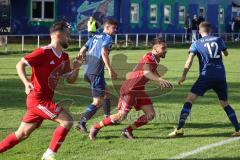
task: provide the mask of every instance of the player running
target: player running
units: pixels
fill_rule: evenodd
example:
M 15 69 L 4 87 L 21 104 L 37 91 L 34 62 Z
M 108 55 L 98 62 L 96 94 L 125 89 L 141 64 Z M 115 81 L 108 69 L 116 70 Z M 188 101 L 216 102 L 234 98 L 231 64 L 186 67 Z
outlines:
M 228 52 L 224 42 L 221 38 L 209 35 L 211 31 L 211 25 L 207 22 L 202 22 L 199 27 L 199 31 L 203 38 L 198 40 L 192 44 L 189 50 L 189 56 L 186 62 L 182 76 L 178 83 L 181 84 L 185 81 L 187 73 L 191 67 L 194 58 L 197 54 L 199 60 L 200 68 L 200 74 L 198 80 L 196 81 L 187 97 L 180 115 L 178 126 L 173 132 L 168 135 L 170 137 L 182 136 L 184 134 L 183 129 L 186 120 L 190 112 L 192 107 L 192 103 L 196 101 L 199 96 L 203 96 L 206 91 L 212 89 L 215 91 L 219 99 L 221 105 L 225 111 L 231 122 L 235 128 L 236 133 L 233 133 L 233 136 L 240 136 L 239 128 L 239 124 L 233 108 L 229 105 L 228 101 L 227 88 L 226 75 L 224 65 L 222 61 L 222 54 L 228 57 Z
M 84 77 L 86 81 L 90 83 L 92 92 L 93 102 L 87 108 L 83 116 L 80 120 L 76 126 L 76 129 L 80 131 L 84 134 L 88 133 L 87 132 L 86 124 L 89 119 L 94 115 L 101 106 L 103 106 L 105 117 L 110 116 L 110 100 L 106 90 L 106 84 L 104 76 L 104 65 L 107 69 L 112 80 L 116 80 L 117 76 L 110 63 L 109 55 L 112 44 L 112 39 L 111 35 L 115 35 L 117 24 L 113 19 L 109 19 L 104 22 L 104 28 L 103 33 L 99 35 L 95 35 L 87 41 L 87 43 L 81 49 L 79 55 L 80 56 L 86 57 L 86 63 L 84 66 Z
M 46 152 L 42 155 L 42 160 L 55 160 L 55 155 L 63 142 L 73 124 L 73 120 L 71 116 L 58 104 L 53 101 L 54 91 L 60 77 L 62 76 L 66 77 L 66 78 L 69 83 L 73 83 L 77 79 L 79 70 L 80 64 L 78 60 L 74 60 L 73 67 L 71 71 L 69 58 L 68 54 L 63 51 L 63 48 L 68 48 L 68 41 L 70 37 L 70 32 L 69 25 L 64 22 L 56 22 L 50 29 L 51 43 L 47 46 L 35 50 L 31 53 L 26 55 L 21 59 L 16 66 L 17 72 L 20 78 L 25 86 L 25 92 L 27 95 L 26 103 L 27 105 L 27 111 L 23 117 L 20 126 L 17 131 L 9 135 L 3 140 L 0 143 L 0 153 L 2 153 L 13 147 L 30 136 L 31 133 L 36 129 L 41 126 L 42 122 L 46 119 L 60 124 L 54 131 L 52 139 Z M 32 69 L 31 81 L 27 79 L 26 72 L 26 66 L 30 66 Z
M 153 43 L 153 47 L 152 51 L 146 54 L 140 61 L 134 70 L 129 74 L 129 78 L 125 82 L 124 81 L 120 90 L 120 98 L 118 104 L 118 108 L 117 106 L 118 112 L 105 118 L 101 121 L 91 127 L 89 135 L 90 140 L 94 140 L 97 134 L 102 127 L 108 126 L 121 121 L 125 119 L 132 108 L 134 106 L 137 111 L 141 110 L 145 113 L 137 119 L 132 125 L 130 125 L 122 131 L 122 135 L 130 140 L 134 138 L 132 134 L 133 130 L 146 124 L 154 118 L 155 114 L 151 99 L 148 96 L 145 91 L 145 84 L 150 80 L 159 82 L 162 88 L 167 87 L 171 87 L 171 83 L 161 78 L 158 72 L 157 73 L 157 68 L 161 58 L 165 58 L 167 51 L 167 47 L 164 41 L 160 39 L 155 39 Z

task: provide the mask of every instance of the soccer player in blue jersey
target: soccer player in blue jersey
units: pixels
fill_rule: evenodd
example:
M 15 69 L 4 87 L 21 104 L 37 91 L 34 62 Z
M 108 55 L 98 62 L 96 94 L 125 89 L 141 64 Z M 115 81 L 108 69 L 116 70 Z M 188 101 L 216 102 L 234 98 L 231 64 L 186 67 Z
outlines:
M 103 33 L 99 35 L 95 35 L 87 41 L 85 45 L 81 49 L 79 54 L 77 58 L 81 57 L 85 57 L 86 63 L 84 66 L 84 77 L 86 81 L 90 83 L 91 87 L 93 100 L 92 104 L 90 104 L 75 128 L 85 134 L 87 132 L 86 123 L 97 111 L 99 107 L 103 106 L 105 116 L 110 116 L 110 100 L 106 90 L 106 85 L 104 75 L 104 67 L 105 65 L 112 80 L 114 80 L 117 78 L 117 74 L 113 69 L 110 63 L 109 55 L 112 44 L 112 39 L 111 35 L 115 34 L 117 27 L 117 23 L 111 19 L 105 20 Z
M 199 61 L 200 67 L 200 74 L 198 79 L 192 87 L 192 88 L 188 95 L 181 111 L 178 126 L 176 129 L 167 136 L 172 137 L 183 136 L 183 128 L 186 120 L 191 110 L 193 102 L 197 100 L 198 96 L 203 96 L 206 91 L 212 89 L 215 91 L 219 99 L 221 105 L 235 128 L 236 133 L 233 133 L 233 136 L 240 136 L 239 125 L 234 109 L 228 104 L 227 86 L 225 70 L 224 65 L 222 61 L 222 54 L 226 56 L 228 55 L 227 47 L 225 45 L 224 41 L 219 37 L 209 35 L 211 31 L 211 27 L 210 23 L 206 22 L 202 22 L 199 26 L 199 31 L 202 36 L 202 38 L 194 42 L 191 46 L 189 50 L 189 56 L 186 62 L 182 76 L 178 83 L 180 85 L 185 81 L 187 73 L 191 67 L 194 57 L 197 56 Z

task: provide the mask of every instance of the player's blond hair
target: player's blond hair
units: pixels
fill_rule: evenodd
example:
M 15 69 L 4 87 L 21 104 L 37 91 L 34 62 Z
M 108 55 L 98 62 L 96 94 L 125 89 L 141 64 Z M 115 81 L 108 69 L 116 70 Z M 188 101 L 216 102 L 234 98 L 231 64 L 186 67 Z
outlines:
M 202 31 L 208 33 L 212 32 L 211 31 L 211 24 L 209 22 L 203 21 L 205 22 L 201 22 L 199 26 L 199 29 L 200 27 Z

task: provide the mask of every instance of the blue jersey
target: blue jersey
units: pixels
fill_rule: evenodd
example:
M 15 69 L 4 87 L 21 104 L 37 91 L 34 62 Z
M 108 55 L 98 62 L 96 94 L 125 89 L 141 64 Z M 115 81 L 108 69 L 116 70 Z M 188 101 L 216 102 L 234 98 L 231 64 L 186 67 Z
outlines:
M 189 50 L 189 52 L 191 52 L 197 56 L 199 60 L 199 70 L 200 76 L 210 77 L 215 78 L 226 78 L 224 65 L 222 61 L 222 51 L 226 50 L 227 49 L 225 44 L 224 42 L 220 37 L 216 37 L 208 35 L 194 42 L 191 46 Z
M 86 49 L 87 47 L 86 63 L 84 66 L 84 70 L 85 74 L 87 74 L 100 75 L 104 73 L 104 64 L 101 53 L 102 48 L 107 48 L 109 51 L 109 53 L 112 46 L 112 38 L 111 36 L 104 33 L 103 33 L 99 35 L 95 35 L 89 39 L 85 45 Z

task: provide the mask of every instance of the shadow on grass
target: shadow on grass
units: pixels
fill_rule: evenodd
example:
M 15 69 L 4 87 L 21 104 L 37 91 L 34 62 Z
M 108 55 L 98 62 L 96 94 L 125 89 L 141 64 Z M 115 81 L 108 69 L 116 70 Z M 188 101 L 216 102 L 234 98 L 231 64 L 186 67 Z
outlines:
M 185 158 L 180 160 L 240 160 L 240 157 L 231 158 L 229 157 L 224 157 L 220 158 Z M 169 160 L 167 159 L 163 159 L 159 158 L 161 159 L 145 159 L 148 160 Z M 172 159 L 170 160 L 174 160 L 176 159 Z
M 215 128 L 221 128 L 234 127 L 229 123 L 231 122 L 227 123 L 195 123 L 190 122 L 186 123 L 186 124 L 184 128 L 189 128 L 200 129 Z M 160 127 L 163 125 L 165 125 L 166 127 L 163 127 L 163 128 L 168 129 L 173 129 L 173 127 L 168 127 L 169 126 L 175 126 L 178 124 L 176 123 L 153 123 L 154 126 L 156 126 L 156 125 Z M 167 124 L 168 126 L 166 126 Z
M 13 109 L 11 108 L 18 109 L 26 109 L 26 96 L 24 92 L 24 87 L 21 81 L 16 79 L 0 79 L 0 109 Z M 91 97 L 89 96 L 90 92 L 86 93 L 80 92 L 81 86 L 79 89 L 78 87 L 84 84 L 77 84 L 72 86 L 70 85 L 66 85 L 62 88 L 61 92 L 71 93 L 75 93 L 74 95 L 66 94 L 55 94 L 55 98 L 56 102 L 62 99 L 70 99 L 74 102 L 73 104 L 75 107 L 76 113 L 71 110 L 72 104 L 68 107 L 71 112 L 71 114 L 74 118 L 74 120 L 79 120 L 81 115 L 80 111 L 84 111 L 87 105 L 91 103 Z M 177 88 L 171 92 L 167 95 L 163 95 L 156 98 L 153 98 L 153 102 L 156 102 L 155 108 L 161 108 L 161 106 L 174 105 L 177 107 L 181 106 L 185 96 L 188 92 L 191 85 L 184 85 Z M 196 123 L 187 123 L 186 128 L 222 128 L 229 127 L 232 125 L 228 124 Z M 201 105 L 212 105 L 210 104 L 216 105 L 217 101 L 217 96 L 211 93 L 201 99 L 201 101 L 195 103 L 201 103 Z M 111 109 L 116 109 L 117 104 L 118 100 L 118 95 L 112 94 L 111 100 L 113 98 Z M 240 83 L 229 83 L 229 87 L 236 91 L 240 89 Z M 229 96 L 232 102 L 239 103 L 239 95 L 234 94 Z M 97 118 L 103 115 L 102 108 L 93 118 Z M 114 86 L 110 86 L 110 93 L 116 93 Z M 153 123 L 154 127 L 156 125 L 161 128 L 162 123 L 156 124 L 158 123 Z M 75 95 L 79 93 L 83 93 L 85 97 L 77 96 Z M 170 125 L 175 126 L 177 123 L 167 123 Z M 173 129 L 167 126 L 166 126 L 165 122 L 165 129 Z M 158 121 L 163 119 L 156 119 Z M 116 111 L 111 112 L 115 113 Z M 133 122 L 132 121 L 127 123 Z M 179 115 L 179 113 L 176 114 Z
M 138 128 L 137 130 L 141 132 L 146 132 L 154 130 L 159 130 L 159 134 L 160 136 L 142 136 L 140 137 L 136 135 L 135 139 L 169 139 L 167 136 L 167 135 L 162 136 L 161 133 L 161 130 L 164 129 L 168 129 L 170 133 L 170 130 L 171 132 L 173 128 L 165 127 L 150 127 L 146 128 Z M 219 124 L 211 123 L 192 123 L 191 125 L 187 125 L 185 128 L 205 129 L 212 128 L 221 128 L 232 127 L 231 124 L 223 123 Z M 185 135 L 177 138 L 186 138 L 193 137 L 193 138 L 197 137 L 201 138 L 202 137 L 231 137 L 231 134 L 233 133 L 227 132 L 219 132 L 217 133 L 211 133 L 205 134 L 199 133 L 201 134 L 195 133 L 197 134 L 191 134 L 185 133 Z M 114 125 L 109 127 L 113 127 L 113 129 L 106 130 L 102 129 L 101 132 L 106 133 L 112 133 L 116 132 L 120 134 L 123 129 L 128 126 L 126 125 L 121 125 L 123 126 L 122 129 L 114 129 Z M 154 126 L 156 126 L 156 124 L 167 125 L 171 124 L 172 125 L 174 123 L 154 123 Z M 112 136 L 106 136 L 108 137 L 101 137 L 110 139 L 111 137 Z M 120 138 L 118 137 L 112 137 L 114 138 Z M 194 127 L 191 127 L 192 126 Z
M 0 104 L 0 108 L 6 108 L 6 106 L 10 107 L 15 106 L 24 106 L 25 108 L 25 104 L 26 96 L 24 92 L 24 87 L 21 81 L 16 79 L 0 79 L 0 91 L 1 89 L 0 97 L 1 101 Z M 61 98 L 64 99 L 71 98 L 75 100 L 76 98 L 76 102 L 80 102 L 81 103 L 75 105 L 82 106 L 84 103 L 84 108 L 85 108 L 87 104 L 91 102 L 91 92 L 87 90 L 83 91 L 79 89 L 82 89 L 81 84 L 78 84 L 73 86 L 71 85 L 65 85 L 57 89 L 57 91 L 61 94 L 55 94 L 55 99 Z M 163 105 L 170 104 L 176 104 L 182 105 L 183 102 L 192 85 L 182 85 L 181 87 L 177 87 L 167 95 L 162 94 L 164 95 L 159 94 L 159 96 L 158 97 L 156 93 L 150 94 L 148 92 L 149 96 L 153 99 L 153 102 L 158 102 L 160 108 L 162 103 Z M 238 103 L 239 103 L 239 95 L 235 94 L 231 94 L 231 92 L 239 91 L 240 87 L 240 81 L 239 83 L 235 82 L 236 83 L 229 83 L 229 88 L 231 88 L 229 95 L 231 102 Z M 207 104 L 208 105 L 214 104 L 215 105 L 218 100 L 217 97 L 214 92 L 212 92 L 206 96 L 202 98 L 200 98 L 201 100 L 201 104 L 203 105 Z M 113 108 L 116 108 L 118 100 L 119 94 L 118 96 L 118 92 L 114 87 L 110 86 L 109 85 L 110 90 L 111 88 L 110 93 L 113 93 L 111 97 L 113 99 L 113 103 L 112 104 Z M 88 100 L 86 100 L 86 97 L 88 97 Z M 62 94 L 61 93 L 66 93 L 64 94 L 60 95 Z M 80 96 L 85 96 L 85 99 L 84 97 Z M 86 103 L 84 102 L 89 101 Z

